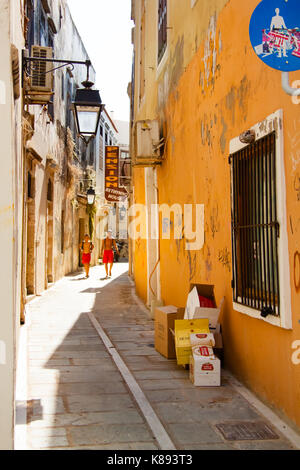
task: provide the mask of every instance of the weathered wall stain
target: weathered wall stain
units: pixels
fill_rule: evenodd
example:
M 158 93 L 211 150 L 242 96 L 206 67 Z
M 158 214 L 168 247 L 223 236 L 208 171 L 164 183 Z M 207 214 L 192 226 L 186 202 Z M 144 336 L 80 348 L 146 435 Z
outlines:
M 177 41 L 176 46 L 174 52 L 171 56 L 170 61 L 170 72 L 169 74 L 170 78 L 170 91 L 175 90 L 173 89 L 177 87 L 179 80 L 181 76 L 184 71 L 184 36 L 181 36 Z
M 223 127 L 222 133 L 220 139 L 220 147 L 223 154 L 225 153 L 227 140 L 227 136 L 228 126 L 224 119 L 223 115 L 221 119 L 222 125 L 222 129 Z
M 218 205 L 211 210 L 210 219 L 210 228 L 212 233 L 212 237 L 214 238 L 216 233 L 220 231 L 220 223 L 218 213 Z
M 247 110 L 249 98 L 250 90 L 250 83 L 245 75 L 241 81 L 241 82 L 240 86 L 237 91 L 237 98 L 239 102 L 239 106 L 242 111 L 243 111 L 244 115 L 244 120 L 246 120 L 247 116 Z
M 212 145 L 212 133 L 213 123 L 213 119 L 209 117 L 205 114 L 202 121 L 201 122 L 201 140 L 203 145 L 207 144 L 207 145 L 211 147 Z
M 210 249 L 211 248 L 207 247 L 207 256 L 205 260 L 206 278 L 207 281 L 211 280 L 210 279 L 211 274 L 212 270 L 211 254 Z
M 226 99 L 226 108 L 230 110 L 231 112 L 231 117 L 232 123 L 234 126 L 235 120 L 235 106 L 236 96 L 236 92 L 235 88 L 231 87 L 231 89 L 229 93 L 227 94 Z
M 222 47 L 221 32 L 219 31 L 217 32 L 217 17 L 216 12 L 210 19 L 209 25 L 207 30 L 206 37 L 204 44 L 204 51 L 202 61 L 202 65 L 201 70 L 199 76 L 199 84 L 202 90 L 203 95 L 205 92 L 205 88 L 211 88 L 210 91 L 212 93 L 215 85 L 216 79 L 220 74 L 220 64 L 217 63 L 217 55 L 222 51 Z
M 232 86 L 229 92 L 225 98 L 225 104 L 226 108 L 231 112 L 231 122 L 233 126 L 235 123 L 235 115 L 237 101 L 239 105 L 239 109 L 243 112 L 244 120 L 246 120 L 247 114 L 248 98 L 250 90 L 250 84 L 245 75 L 239 84 L 241 85 L 237 88 Z
M 192 257 L 190 250 L 189 252 L 188 250 L 187 254 L 189 269 L 189 281 L 191 281 L 194 277 L 196 273 L 196 268 L 197 264 L 196 262 L 197 260 L 195 252 Z

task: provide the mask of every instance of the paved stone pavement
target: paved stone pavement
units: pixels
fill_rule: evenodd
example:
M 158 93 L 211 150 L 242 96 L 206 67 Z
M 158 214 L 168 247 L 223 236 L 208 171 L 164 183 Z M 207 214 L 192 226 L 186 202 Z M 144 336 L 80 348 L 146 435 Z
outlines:
M 27 307 L 26 326 L 28 334 L 27 356 L 28 367 L 26 449 L 77 449 L 152 450 L 159 449 L 159 445 L 116 366 L 88 317 L 88 311 L 93 313 L 131 371 L 178 450 L 212 449 L 293 449 L 292 445 L 276 430 L 279 439 L 232 441 L 227 441 L 215 426 L 221 422 L 268 422 L 231 385 L 223 376 L 221 387 L 200 388 L 192 386 L 187 371 L 177 365 L 175 360 L 167 360 L 154 350 L 154 323 L 135 295 L 133 286 L 127 275 L 127 264 L 119 263 L 113 267 L 113 279 L 106 281 L 102 280 L 105 268 L 99 266 L 92 268 L 90 278 L 85 280 L 82 273 L 68 276 L 59 281 L 41 296 L 29 303 Z

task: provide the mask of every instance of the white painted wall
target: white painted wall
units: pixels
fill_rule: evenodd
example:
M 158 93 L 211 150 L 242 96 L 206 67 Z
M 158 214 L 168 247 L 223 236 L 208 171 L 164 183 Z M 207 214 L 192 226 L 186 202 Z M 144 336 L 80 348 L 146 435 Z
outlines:
M 20 99 L 14 101 L 10 51 L 12 43 L 21 51 L 23 46 L 21 30 L 20 11 L 20 3 L 7 0 L 0 0 L 0 55 L 1 59 L 0 80 L 0 130 L 1 152 L 0 193 L 0 239 L 1 253 L 0 288 L 1 307 L 0 312 L 0 343 L 1 347 L 0 362 L 0 449 L 13 449 L 15 366 L 16 348 L 20 310 L 21 241 L 22 233 L 22 169 L 20 133 L 21 123 L 21 114 Z

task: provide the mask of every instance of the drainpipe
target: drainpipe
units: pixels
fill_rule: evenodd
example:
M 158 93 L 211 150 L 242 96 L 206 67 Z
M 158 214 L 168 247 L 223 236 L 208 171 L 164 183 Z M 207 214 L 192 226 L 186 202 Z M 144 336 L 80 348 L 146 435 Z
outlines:
M 152 276 L 153 276 L 156 269 L 160 261 L 160 229 L 159 216 L 159 212 L 158 215 L 158 258 L 156 263 L 149 277 L 149 287 L 154 297 L 156 297 L 156 296 L 152 288 L 151 283 Z M 156 202 L 159 208 L 159 190 L 157 186 L 155 184 L 154 187 L 156 189 L 157 195 Z M 161 299 L 156 299 L 159 300 Z

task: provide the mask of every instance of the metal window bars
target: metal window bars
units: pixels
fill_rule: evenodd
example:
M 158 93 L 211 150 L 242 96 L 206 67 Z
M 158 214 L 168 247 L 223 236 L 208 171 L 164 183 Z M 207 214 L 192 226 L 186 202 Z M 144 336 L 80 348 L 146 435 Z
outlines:
M 260 311 L 263 318 L 269 315 L 280 316 L 279 278 L 278 267 L 278 250 L 277 245 L 279 234 L 279 224 L 277 220 L 276 197 L 276 168 L 275 131 L 266 136 L 230 155 L 229 160 L 231 164 L 232 184 L 232 234 L 233 256 L 233 301 Z

